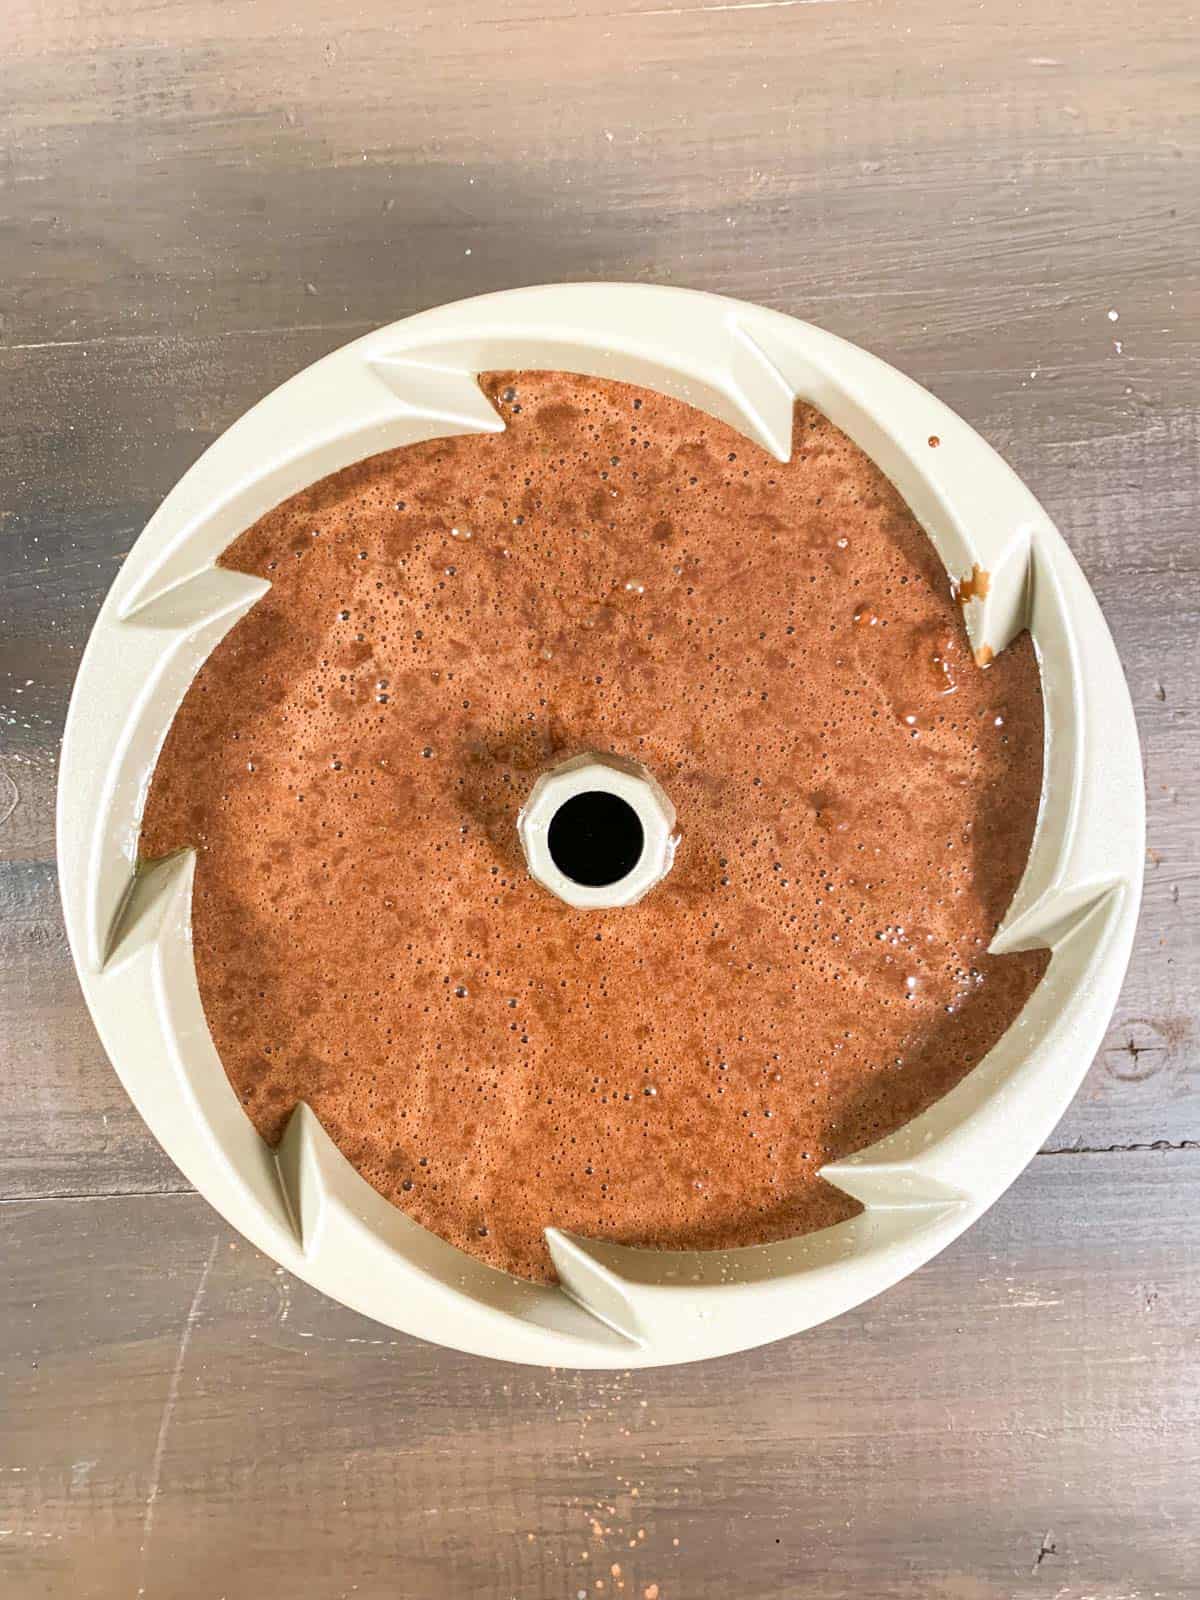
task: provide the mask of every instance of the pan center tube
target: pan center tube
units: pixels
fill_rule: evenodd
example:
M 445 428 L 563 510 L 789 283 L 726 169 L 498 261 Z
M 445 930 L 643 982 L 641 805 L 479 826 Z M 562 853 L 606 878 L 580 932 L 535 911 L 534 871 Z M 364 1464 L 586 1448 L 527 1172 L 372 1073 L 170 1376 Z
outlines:
M 658 782 L 644 765 L 618 756 L 586 752 L 554 766 L 539 777 L 518 817 L 518 833 L 530 875 L 552 894 L 577 909 L 600 909 L 634 905 L 671 870 L 678 841 L 675 808 Z

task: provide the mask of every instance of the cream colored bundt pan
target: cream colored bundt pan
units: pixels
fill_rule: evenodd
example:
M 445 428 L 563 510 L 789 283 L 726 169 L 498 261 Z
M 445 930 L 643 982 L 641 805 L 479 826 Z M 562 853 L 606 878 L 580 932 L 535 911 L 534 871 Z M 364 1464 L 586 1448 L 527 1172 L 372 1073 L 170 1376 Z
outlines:
M 672 288 L 591 284 L 522 289 L 437 308 L 363 337 L 295 376 L 231 426 L 174 487 L 133 548 L 103 606 L 83 657 L 66 724 L 58 797 L 58 853 L 67 930 L 84 993 L 108 1053 L 146 1123 L 189 1180 L 232 1225 L 291 1272 L 380 1323 L 474 1353 L 530 1363 L 619 1368 L 683 1362 L 750 1348 L 835 1317 L 913 1272 L 969 1225 L 1016 1177 L 1063 1114 L 1107 1028 L 1128 960 L 1140 896 L 1145 822 L 1139 748 L 1128 692 L 1105 620 L 1073 557 L 1034 497 L 972 428 L 917 385 L 866 352 L 805 323 L 751 305 Z M 648 386 L 711 413 L 786 460 L 796 396 L 822 410 L 889 474 L 931 537 L 953 582 L 979 567 L 991 575 L 986 596 L 965 606 L 971 643 L 986 659 L 1028 626 L 1042 667 L 1046 733 L 1044 786 L 1031 858 L 992 951 L 1050 947 L 1050 968 L 1019 1017 L 985 1059 L 943 1100 L 880 1144 L 823 1169 L 823 1177 L 864 1204 L 856 1218 L 794 1241 L 718 1252 L 647 1252 L 547 1231 L 561 1288 L 522 1282 L 464 1255 L 385 1202 L 349 1166 L 305 1105 L 295 1111 L 278 1151 L 261 1141 L 229 1085 L 205 1022 L 190 947 L 191 855 L 137 871 L 140 814 L 157 753 L 193 675 L 221 638 L 266 590 L 266 583 L 216 566 L 228 543 L 270 508 L 321 477 L 385 448 L 504 426 L 475 381 L 482 370 L 556 368 Z

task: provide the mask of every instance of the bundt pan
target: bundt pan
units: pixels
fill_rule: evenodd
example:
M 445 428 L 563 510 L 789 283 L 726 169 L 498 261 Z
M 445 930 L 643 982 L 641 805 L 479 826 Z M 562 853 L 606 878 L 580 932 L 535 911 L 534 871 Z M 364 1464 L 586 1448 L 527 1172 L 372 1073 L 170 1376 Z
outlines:
M 292 378 L 233 425 L 181 479 L 140 536 L 104 603 L 85 652 L 67 717 L 58 796 L 58 853 L 67 930 L 84 993 L 110 1058 L 149 1127 L 189 1180 L 229 1222 L 286 1269 L 378 1322 L 470 1352 L 529 1363 L 620 1368 L 684 1362 L 748 1348 L 816 1325 L 888 1288 L 950 1243 L 1016 1178 L 1065 1110 L 1106 1030 L 1129 957 L 1140 893 L 1145 833 L 1140 757 L 1130 699 L 1106 623 L 1074 559 L 1037 501 L 986 443 L 944 405 L 879 359 L 817 328 L 756 306 L 671 288 L 593 284 L 519 289 L 435 309 L 361 338 Z M 227 1080 L 205 1022 L 190 949 L 191 854 L 137 870 L 140 813 L 160 744 L 199 665 L 267 586 L 215 564 L 232 539 L 272 507 L 322 477 L 385 448 L 504 426 L 475 381 L 482 370 L 561 369 L 647 386 L 707 411 L 786 460 L 796 397 L 820 409 L 886 471 L 929 534 L 953 582 L 981 568 L 991 579 L 964 607 L 971 644 L 984 661 L 1028 627 L 1040 662 L 1045 706 L 1044 788 L 1028 865 L 991 950 L 1051 949 L 1049 969 L 1016 1021 L 979 1065 L 937 1104 L 879 1144 L 824 1168 L 821 1176 L 863 1204 L 853 1219 L 792 1241 L 713 1253 L 640 1250 L 547 1232 L 560 1287 L 517 1280 L 463 1254 L 384 1201 L 345 1161 L 306 1106 L 298 1107 L 277 1151 L 257 1135 Z

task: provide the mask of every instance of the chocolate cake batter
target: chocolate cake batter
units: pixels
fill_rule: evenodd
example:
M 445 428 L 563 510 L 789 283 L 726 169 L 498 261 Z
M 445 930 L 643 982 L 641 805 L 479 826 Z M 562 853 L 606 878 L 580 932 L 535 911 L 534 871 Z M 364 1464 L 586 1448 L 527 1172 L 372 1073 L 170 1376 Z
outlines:
M 302 1099 L 369 1183 L 423 1224 L 475 1256 L 527 1278 L 553 1278 L 541 1231 L 548 1225 L 643 1245 L 717 1247 L 775 1240 L 839 1221 L 858 1207 L 817 1178 L 821 1166 L 896 1129 L 952 1087 L 1003 1034 L 1044 972 L 1044 952 L 990 958 L 985 950 L 1018 882 L 1032 837 L 1042 774 L 1042 707 L 1034 651 L 1024 635 L 985 671 L 974 664 L 947 578 L 929 542 L 886 477 L 819 412 L 797 405 L 792 460 L 784 466 L 724 424 L 645 389 L 559 373 L 517 372 L 482 379 L 508 428 L 381 453 L 296 494 L 237 539 L 223 563 L 273 583 L 200 671 L 167 738 L 148 798 L 140 847 L 146 859 L 195 845 L 194 954 L 206 1015 L 230 1079 L 255 1126 L 272 1142 Z M 516 836 L 516 814 L 541 770 L 587 748 L 644 761 L 674 800 L 682 838 L 673 872 L 634 908 L 574 912 L 528 878 Z

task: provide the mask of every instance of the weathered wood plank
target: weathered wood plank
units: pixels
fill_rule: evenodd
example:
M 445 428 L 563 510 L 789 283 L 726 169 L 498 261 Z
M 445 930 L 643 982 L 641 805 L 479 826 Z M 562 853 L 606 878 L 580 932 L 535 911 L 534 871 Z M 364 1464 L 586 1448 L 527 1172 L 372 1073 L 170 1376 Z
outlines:
M 624 1375 L 534 1371 L 457 1356 L 368 1323 L 282 1275 L 192 1196 L 4 1206 L 9 1315 L 0 1321 L 0 1368 L 8 1398 L 0 1487 L 0 1567 L 10 1594 L 251 1596 L 576 1597 L 577 1591 L 640 1600 L 654 1582 L 664 1600 L 882 1597 L 886 1600 L 1177 1597 L 1195 1594 L 1200 1388 L 1193 1353 L 1200 1298 L 1200 1159 L 1188 1153 L 1044 1157 L 964 1241 L 877 1302 L 806 1336 L 718 1364 Z
M 1036 320 L 1079 330 L 1090 319 L 1103 356 L 1106 306 L 1140 293 L 1159 326 L 1182 315 L 1189 276 L 1185 160 L 1193 17 L 1183 0 L 1157 0 L 1133 42 L 1120 0 L 1073 0 L 1024 19 L 921 0 L 899 12 L 885 0 L 788 6 L 465 0 L 449 19 L 433 8 L 373 0 L 349 13 L 329 0 L 232 8 L 208 4 L 103 7 L 19 0 L 0 72 L 0 101 L 18 175 L 7 228 L 18 243 L 4 336 L 15 342 L 378 318 L 503 283 L 636 274 L 736 288 L 749 297 L 824 314 L 857 301 L 858 330 L 923 329 L 932 349 L 989 327 L 1030 365 L 1055 362 Z

